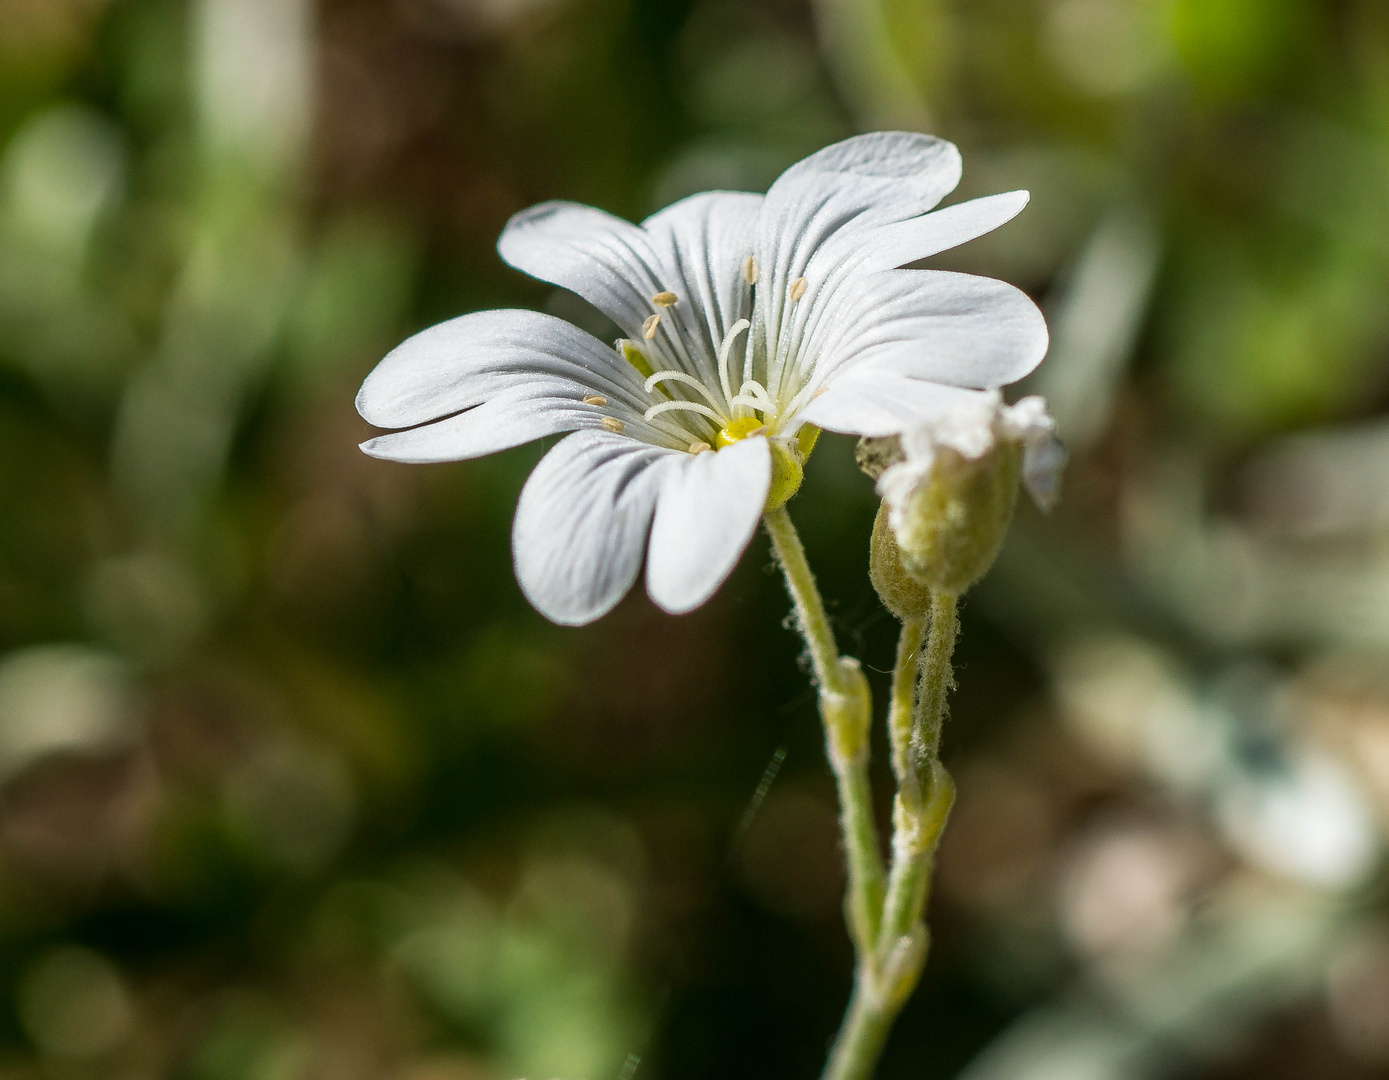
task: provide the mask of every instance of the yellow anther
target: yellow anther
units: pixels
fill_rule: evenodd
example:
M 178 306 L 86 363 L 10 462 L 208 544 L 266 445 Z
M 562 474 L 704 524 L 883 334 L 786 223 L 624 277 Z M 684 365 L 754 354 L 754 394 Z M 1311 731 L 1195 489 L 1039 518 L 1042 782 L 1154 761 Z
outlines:
M 748 256 L 743 263 L 742 270 L 745 281 L 750 286 L 755 284 L 758 279 L 758 266 L 756 261 L 753 256 Z
M 651 302 L 655 305 L 663 308 L 667 308 L 676 304 L 678 300 L 677 295 L 670 291 L 662 291 L 651 297 Z
M 710 444 L 702 440 L 696 440 L 691 442 L 688 449 L 691 454 L 696 455 L 701 453 L 710 451 L 713 449 Z
M 623 421 L 613 417 L 603 417 L 601 423 L 604 428 L 615 433 L 622 433 L 625 429 L 625 425 Z
M 587 405 L 598 406 L 602 406 L 608 404 L 608 399 L 601 395 L 588 395 L 582 398 L 582 402 Z
M 660 321 L 660 314 L 652 314 L 644 320 L 642 327 L 642 332 L 644 339 L 650 340 L 654 337 Z
M 806 278 L 802 276 L 795 279 L 790 286 L 790 299 L 793 303 L 799 301 L 805 293 L 807 288 L 807 283 Z
M 732 421 L 719 431 L 715 440 L 715 448 L 722 449 L 746 438 L 767 433 L 767 426 L 763 421 L 755 417 L 745 417 Z
M 819 387 L 811 395 L 812 399 L 820 397 L 828 391 L 828 387 Z

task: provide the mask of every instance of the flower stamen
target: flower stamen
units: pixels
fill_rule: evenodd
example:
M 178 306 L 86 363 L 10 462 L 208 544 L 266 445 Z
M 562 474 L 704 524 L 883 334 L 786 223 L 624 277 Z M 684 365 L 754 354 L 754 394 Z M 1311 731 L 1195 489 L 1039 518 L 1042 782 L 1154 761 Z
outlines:
M 678 301 L 677 295 L 673 292 L 666 290 L 658 293 L 651 297 L 652 304 L 663 308 L 667 308 L 675 305 Z
M 751 325 L 748 319 L 740 319 L 731 326 L 725 335 L 718 352 L 718 372 L 721 385 L 725 398 L 731 400 L 733 395 L 727 371 L 727 366 L 733 344 L 739 334 L 748 329 Z
M 608 404 L 608 399 L 602 395 L 593 394 L 582 397 L 582 403 L 594 406 L 602 406 Z
M 710 451 L 714 448 L 707 442 L 702 440 L 696 440 L 691 442 L 688 449 L 691 454 L 696 456 L 701 453 Z
M 642 325 L 642 334 L 644 339 L 649 341 L 654 338 L 657 328 L 661 320 L 660 314 L 652 314 L 645 319 Z
M 758 264 L 753 256 L 749 255 L 743 262 L 742 270 L 744 279 L 749 286 L 753 286 L 757 283 L 759 272 Z
M 776 402 L 761 383 L 753 379 L 746 379 L 741 386 L 738 394 L 730 401 L 734 405 L 740 405 L 761 413 L 768 418 L 774 418 L 778 413 Z
M 746 379 L 739 390 L 739 394 L 752 394 L 764 401 L 771 409 L 775 410 L 775 403 L 768 390 L 759 382 L 753 379 Z
M 644 383 L 645 390 L 649 395 L 658 384 L 668 381 L 678 382 L 691 387 L 699 393 L 713 408 L 718 409 L 721 404 L 700 381 L 685 373 L 673 370 L 665 370 L 651 374 Z
M 768 408 L 768 404 L 765 400 L 749 394 L 737 394 L 731 400 L 731 404 L 735 406 L 741 405 L 754 411 L 762 412 L 775 411 Z
M 608 430 L 619 434 L 625 430 L 625 423 L 619 419 L 609 416 L 605 416 L 600 421 L 602 426 Z
M 807 289 L 807 282 L 806 277 L 802 276 L 795 279 L 790 286 L 789 296 L 792 303 L 798 302 L 804 295 Z
M 664 402 L 653 406 L 645 411 L 644 417 L 648 422 L 655 417 L 669 411 L 688 411 L 695 412 L 707 417 L 720 427 L 724 422 L 723 418 L 710 407 L 699 402 L 685 401 L 681 400 Z

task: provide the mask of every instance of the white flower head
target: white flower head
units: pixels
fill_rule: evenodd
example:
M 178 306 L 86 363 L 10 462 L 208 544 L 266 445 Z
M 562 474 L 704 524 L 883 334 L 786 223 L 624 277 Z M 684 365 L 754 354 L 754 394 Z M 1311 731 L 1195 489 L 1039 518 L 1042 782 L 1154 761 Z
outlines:
M 1022 484 L 1042 510 L 1051 510 L 1059 494 L 1061 473 L 1066 460 L 1066 452 L 1056 436 L 1056 427 L 1041 396 L 1028 396 L 1009 407 L 997 390 L 976 397 L 904 431 L 900 437 L 901 459 L 885 468 L 878 480 L 877 491 L 889 506 L 891 526 L 899 532 L 906 526 L 905 517 L 914 494 L 929 480 L 941 450 L 949 450 L 970 461 L 979 461 L 1004 441 L 1022 448 Z
M 784 473 L 796 470 L 818 427 L 857 435 L 891 435 L 975 402 L 1033 370 L 1045 353 L 1048 335 L 1041 314 L 1024 293 L 1000 281 L 958 273 L 900 268 L 990 231 L 1017 215 L 1028 199 L 1024 191 L 981 198 L 931 212 L 958 183 L 962 162 L 954 145 L 928 135 L 888 132 L 857 136 L 826 148 L 786 170 L 765 195 L 712 191 L 678 201 L 637 226 L 585 205 L 550 201 L 514 216 L 498 241 L 501 257 L 517 269 L 577 293 L 611 318 L 625 336 L 612 348 L 558 318 L 520 310 L 479 312 L 426 329 L 391 352 L 368 377 L 356 400 L 361 415 L 376 426 L 401 429 L 362 444 L 372 456 L 407 462 L 459 461 L 570 431 L 542 460 L 522 490 L 513 530 L 514 563 L 522 590 L 542 613 L 560 624 L 585 624 L 608 612 L 634 583 L 645 561 L 648 593 L 661 608 L 679 614 L 703 604 L 733 570 L 766 505 L 789 495 Z

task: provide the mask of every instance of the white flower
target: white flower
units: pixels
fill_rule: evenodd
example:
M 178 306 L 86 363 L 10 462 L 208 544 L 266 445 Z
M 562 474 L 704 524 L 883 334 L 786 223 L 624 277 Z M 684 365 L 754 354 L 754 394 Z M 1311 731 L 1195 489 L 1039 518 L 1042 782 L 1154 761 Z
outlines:
M 942 415 L 1030 372 L 1046 352 L 1047 334 L 1041 314 L 1024 293 L 1000 281 L 945 271 L 897 269 L 988 232 L 1014 217 L 1028 201 L 1025 191 L 986 197 L 928 213 L 958 182 L 962 162 L 953 144 L 925 135 L 888 132 L 855 137 L 826 148 L 788 169 L 765 195 L 717 191 L 685 198 L 636 226 L 590 207 L 556 201 L 516 214 L 499 239 L 500 254 L 512 266 L 581 295 L 610 317 L 626 336 L 611 348 L 560 319 L 528 311 L 488 311 L 459 317 L 419 333 L 392 351 L 368 377 L 356 399 L 361 416 L 379 427 L 408 428 L 363 443 L 370 455 L 405 462 L 459 461 L 573 430 L 543 458 L 521 493 L 513 531 L 514 562 L 521 589 L 543 614 L 561 624 L 584 624 L 608 612 L 633 584 L 645 560 L 648 593 L 661 608 L 678 614 L 701 605 L 728 576 L 754 532 L 772 484 L 774 461 L 800 463 L 798 438 L 805 424 L 853 434 L 894 435 L 925 416 Z
M 1055 436 L 1056 424 L 1047 412 L 1045 400 L 1038 396 L 1025 397 L 1012 406 L 1003 405 L 1002 394 L 995 390 L 934 414 L 901 433 L 901 460 L 887 467 L 878 479 L 877 490 L 889 507 L 889 524 L 899 533 L 907 526 L 906 517 L 914 495 L 929 481 L 938 455 L 946 448 L 971 461 L 978 461 L 1002 442 L 1010 442 L 1022 448 L 1022 483 L 1039 507 L 1050 510 L 1059 494 L 1060 475 L 1066 459 L 1065 450 Z

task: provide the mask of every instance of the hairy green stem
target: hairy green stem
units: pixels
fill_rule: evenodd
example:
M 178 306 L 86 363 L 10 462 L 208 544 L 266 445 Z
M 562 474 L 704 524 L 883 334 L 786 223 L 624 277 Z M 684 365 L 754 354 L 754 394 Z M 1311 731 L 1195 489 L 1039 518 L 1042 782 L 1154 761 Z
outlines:
M 954 797 L 953 783 L 936 758 L 946 698 L 953 683 L 951 662 L 957 631 L 955 595 L 933 594 L 929 636 L 922 619 L 905 620 L 899 640 L 888 722 L 898 792 L 894 805 L 891 871 L 884 873 L 868 772 L 871 703 L 867 682 L 857 661 L 839 656 L 825 608 L 798 534 L 784 507 L 765 513 L 764 521 L 793 602 L 797 626 L 804 638 L 818 687 L 829 761 L 836 777 L 849 880 L 845 912 L 857 959 L 853 993 L 822 1080 L 868 1080 L 872 1075 L 894 1020 L 919 981 L 930 941 L 923 919 L 934 851 Z
M 930 940 L 923 919 L 935 850 L 954 798 L 954 784 L 936 757 L 948 690 L 953 684 L 951 662 L 957 631 L 955 595 L 937 594 L 932 597 L 931 625 L 924 652 L 920 651 L 922 628 L 919 620 L 905 620 L 899 642 L 890 724 L 899 789 L 894 805 L 891 868 L 888 875 L 879 930 L 871 954 L 859 957 L 854 993 L 821 1080 L 869 1080 L 896 1017 L 920 979 Z M 920 686 L 913 711 L 909 702 L 919 654 Z M 904 699 L 911 719 L 905 723 L 902 712 Z
M 946 698 L 954 683 L 951 662 L 958 634 L 957 595 L 937 591 L 932 594 L 930 631 L 926 651 L 921 660 L 921 678 L 917 717 L 913 737 L 913 753 L 919 774 L 924 774 L 938 755 L 940 733 L 946 711 Z M 923 785 L 929 782 L 929 776 L 921 775 Z
M 782 569 L 792 599 L 798 626 L 807 646 L 815 676 L 822 690 L 838 693 L 845 691 L 840 681 L 837 649 L 826 611 L 798 533 L 786 510 L 782 507 L 764 514 L 764 522 L 772 542 L 774 553 Z
M 866 979 L 861 965 L 845 1017 L 829 1057 L 821 1080 L 869 1080 L 883 1051 L 895 1013 L 889 1014 L 880 1007 L 872 979 Z
M 920 618 L 903 619 L 897 650 L 896 664 L 894 669 L 888 723 L 892 752 L 892 765 L 899 789 L 908 800 L 919 804 L 919 786 L 915 769 L 912 764 L 911 747 L 912 734 L 915 723 L 915 691 L 917 679 L 918 656 L 925 634 L 925 621 Z
M 868 773 L 871 700 L 867 684 L 857 661 L 839 656 L 825 609 L 797 531 L 783 507 L 765 514 L 766 526 L 793 601 L 798 627 L 804 637 L 819 686 L 819 706 L 826 733 L 827 754 L 836 779 L 849 880 L 845 914 L 848 927 L 860 957 L 870 955 L 877 939 L 883 903 L 885 875 Z

